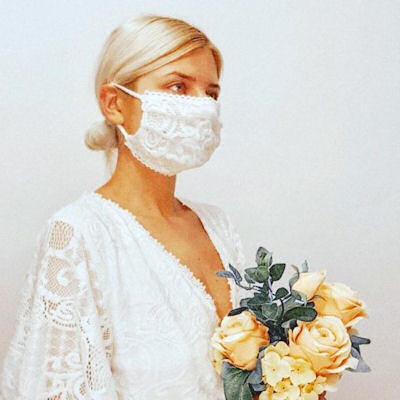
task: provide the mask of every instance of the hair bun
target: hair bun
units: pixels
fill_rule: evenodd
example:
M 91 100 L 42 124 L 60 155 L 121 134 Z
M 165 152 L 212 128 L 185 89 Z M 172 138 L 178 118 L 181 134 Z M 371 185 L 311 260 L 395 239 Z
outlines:
M 85 145 L 89 148 L 93 150 L 107 150 L 118 147 L 118 144 L 116 132 L 115 125 L 104 119 L 105 120 L 94 122 L 87 130 L 85 136 Z

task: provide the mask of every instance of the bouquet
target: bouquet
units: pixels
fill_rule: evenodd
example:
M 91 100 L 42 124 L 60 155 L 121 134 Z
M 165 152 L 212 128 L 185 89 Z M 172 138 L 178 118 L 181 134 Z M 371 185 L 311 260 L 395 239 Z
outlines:
M 256 267 L 244 269 L 244 279 L 236 268 L 229 264 L 230 270 L 218 270 L 216 276 L 232 279 L 240 287 L 250 291 L 254 295 L 240 299 L 240 307 L 233 309 L 224 317 L 212 336 L 211 344 L 213 351 L 213 368 L 222 376 L 224 392 L 226 400 L 251 400 L 255 398 L 261 400 L 317 400 L 324 397 L 325 393 L 337 391 L 337 385 L 344 371 L 359 372 L 369 372 L 370 369 L 361 356 L 360 345 L 370 343 L 370 339 L 359 336 L 354 326 L 361 319 L 369 317 L 365 308 L 365 303 L 358 298 L 357 293 L 344 284 L 338 282 L 332 283 L 326 282 L 326 269 L 310 273 L 307 260 L 299 267 L 291 265 L 296 271 L 289 281 L 289 289 L 283 286 L 276 289 L 272 287 L 280 280 L 285 270 L 286 263 L 273 263 L 272 253 L 260 246 L 256 254 Z

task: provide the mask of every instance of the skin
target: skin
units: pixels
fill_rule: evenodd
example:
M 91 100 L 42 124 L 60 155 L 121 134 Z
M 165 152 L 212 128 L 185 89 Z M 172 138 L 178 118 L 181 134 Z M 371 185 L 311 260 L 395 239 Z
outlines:
M 189 208 L 184 206 L 175 196 L 176 176 L 166 176 L 147 167 L 136 159 L 127 147 L 123 145 L 123 138 L 120 134 L 118 149 L 118 158 L 116 168 L 110 180 L 95 191 L 133 213 L 146 230 L 160 242 L 200 279 L 215 302 L 218 316 L 221 318 L 233 308 L 230 301 L 228 280 L 216 277 L 215 272 L 224 268 L 216 250 L 197 215 Z M 220 91 L 216 64 L 210 48 L 204 47 L 193 51 L 155 70 L 141 76 L 133 82 L 123 85 L 141 94 L 145 89 L 192 96 L 209 96 L 217 99 Z M 112 86 L 105 84 L 100 89 L 100 102 L 103 113 L 110 122 L 123 125 L 129 134 L 135 134 L 140 125 L 142 115 L 140 99 L 135 98 Z M 190 80 L 172 73 L 174 71 L 190 76 Z

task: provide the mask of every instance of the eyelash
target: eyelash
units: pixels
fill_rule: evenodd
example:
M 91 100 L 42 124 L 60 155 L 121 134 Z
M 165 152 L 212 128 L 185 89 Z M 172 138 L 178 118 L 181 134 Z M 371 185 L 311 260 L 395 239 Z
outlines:
M 181 85 L 185 86 L 185 84 L 181 82 L 177 83 L 175 83 L 169 86 L 168 88 L 170 88 L 177 85 Z M 218 95 L 217 93 L 213 93 L 209 96 L 212 97 L 216 100 L 218 99 Z

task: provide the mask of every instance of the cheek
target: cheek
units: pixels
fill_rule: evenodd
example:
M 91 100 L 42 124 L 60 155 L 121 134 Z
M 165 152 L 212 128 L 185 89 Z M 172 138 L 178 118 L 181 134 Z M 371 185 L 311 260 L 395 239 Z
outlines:
M 130 101 L 124 111 L 124 116 L 125 126 L 128 132 L 133 134 L 134 132 L 135 134 L 138 129 L 141 121 L 142 115 L 141 105 L 140 100 L 131 102 Z

